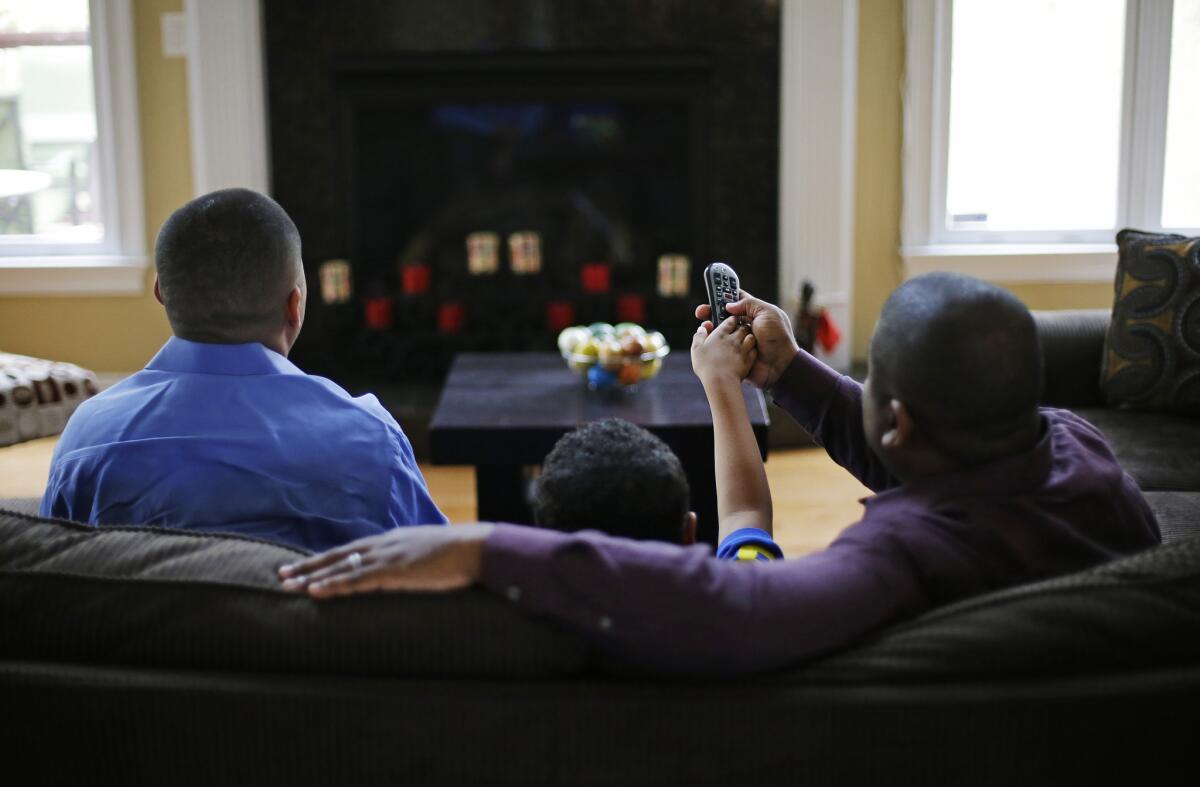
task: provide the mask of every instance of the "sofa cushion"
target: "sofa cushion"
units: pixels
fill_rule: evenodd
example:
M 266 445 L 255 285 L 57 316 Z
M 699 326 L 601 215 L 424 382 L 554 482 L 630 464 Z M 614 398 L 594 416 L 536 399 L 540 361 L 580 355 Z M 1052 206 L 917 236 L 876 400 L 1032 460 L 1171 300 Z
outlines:
M 1174 235 L 1152 234 L 1126 229 L 1117 234 L 1119 258 L 1115 283 L 1115 300 L 1104 353 L 1101 384 L 1110 405 L 1141 409 L 1200 413 L 1200 239 Z
M 1119 461 L 1145 491 L 1200 491 L 1200 420 L 1160 413 L 1134 412 L 1101 408 L 1097 409 L 1081 409 L 1075 412 L 1099 428 L 1112 446 Z
M 168 668 L 196 668 L 298 674 L 512 677 L 566 674 L 582 670 L 589 652 L 581 640 L 521 615 L 511 605 L 478 591 L 441 595 L 367 595 L 321 602 L 279 590 L 275 568 L 303 554 L 290 548 L 248 538 L 139 527 L 94 527 L 0 511 L 0 658 Z
M 1157 519 L 1164 545 L 1200 536 L 1200 492 L 1150 491 L 1143 494 Z
M 965 600 L 889 629 L 873 641 L 817 664 L 795 675 L 806 681 L 884 682 L 889 681 L 947 681 L 985 677 L 1073 675 L 1200 664 L 1200 539 L 1187 539 L 1078 573 Z

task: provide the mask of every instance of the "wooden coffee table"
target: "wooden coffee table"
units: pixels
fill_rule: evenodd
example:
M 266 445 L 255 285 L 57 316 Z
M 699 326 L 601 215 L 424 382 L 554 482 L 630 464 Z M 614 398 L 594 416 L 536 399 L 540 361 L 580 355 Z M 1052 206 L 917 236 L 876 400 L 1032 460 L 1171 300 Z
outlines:
M 533 523 L 526 489 L 533 472 L 561 436 L 582 423 L 616 416 L 645 427 L 665 441 L 680 457 L 691 487 L 692 507 L 699 517 L 698 537 L 713 544 L 717 532 L 712 421 L 707 401 L 686 353 L 678 352 L 665 358 L 661 374 L 632 391 L 592 392 L 568 369 L 561 357 L 552 353 L 497 353 L 461 354 L 455 358 L 430 425 L 430 451 L 434 464 L 475 465 L 478 517 L 484 521 Z M 768 420 L 763 392 L 744 385 L 744 396 L 762 457 L 766 460 Z

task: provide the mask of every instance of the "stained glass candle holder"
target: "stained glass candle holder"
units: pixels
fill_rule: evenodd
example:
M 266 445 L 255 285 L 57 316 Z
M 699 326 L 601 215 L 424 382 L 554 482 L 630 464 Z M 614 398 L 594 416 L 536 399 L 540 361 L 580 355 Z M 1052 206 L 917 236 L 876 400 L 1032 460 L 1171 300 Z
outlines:
M 540 274 L 542 270 L 542 258 L 539 233 L 531 231 L 513 232 L 508 238 L 510 263 L 513 274 L 526 275 Z
M 482 231 L 469 233 L 466 240 L 468 271 L 471 275 L 491 275 L 497 272 L 499 265 L 499 236 L 494 232 Z
M 688 296 L 691 270 L 691 261 L 687 255 L 675 254 L 663 254 L 658 257 L 658 294 L 662 297 L 684 297 Z
M 318 267 L 318 274 L 322 301 L 327 304 L 338 304 L 347 302 L 351 296 L 351 267 L 348 261 L 340 259 L 326 261 Z

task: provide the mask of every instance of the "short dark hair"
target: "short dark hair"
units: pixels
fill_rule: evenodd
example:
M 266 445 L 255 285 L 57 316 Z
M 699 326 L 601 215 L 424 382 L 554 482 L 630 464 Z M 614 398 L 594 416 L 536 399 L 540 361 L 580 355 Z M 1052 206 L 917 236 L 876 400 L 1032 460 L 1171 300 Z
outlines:
M 155 261 L 161 294 L 172 329 L 180 338 L 219 342 L 254 341 L 258 332 L 275 327 L 287 295 L 302 276 L 300 235 L 285 211 L 272 198 L 248 189 L 232 188 L 205 194 L 177 209 L 163 225 L 156 240 Z
M 536 523 L 540 526 L 568 532 L 592 529 L 623 537 L 680 543 L 689 506 L 689 487 L 680 460 L 662 440 L 642 428 L 622 419 L 607 419 L 586 424 L 563 436 L 544 460 L 540 477 L 536 480 L 533 506 Z
M 1007 437 L 1022 430 L 1036 415 L 1043 382 L 1043 359 L 1036 326 L 1026 305 L 1006 290 L 972 277 L 947 273 L 932 273 L 909 280 L 893 292 L 884 305 L 869 353 L 872 387 L 877 396 L 895 398 L 906 404 L 918 426 L 942 447 L 968 461 L 988 459 L 989 446 L 1002 445 Z

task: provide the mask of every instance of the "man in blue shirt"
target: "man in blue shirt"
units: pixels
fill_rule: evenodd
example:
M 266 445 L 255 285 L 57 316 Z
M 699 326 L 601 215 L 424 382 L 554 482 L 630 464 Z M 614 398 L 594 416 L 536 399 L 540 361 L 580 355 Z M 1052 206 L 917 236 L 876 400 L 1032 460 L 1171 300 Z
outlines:
M 40 514 L 96 524 L 146 524 L 251 535 L 315 551 L 405 525 L 447 522 L 431 499 L 404 432 L 372 394 L 354 398 L 329 380 L 305 374 L 286 359 L 303 324 L 306 290 L 298 231 L 283 209 L 268 197 L 245 189 L 228 189 L 199 197 L 176 211 L 163 226 L 156 241 L 156 297 L 164 306 L 174 335 L 144 369 L 79 406 L 56 446 Z

